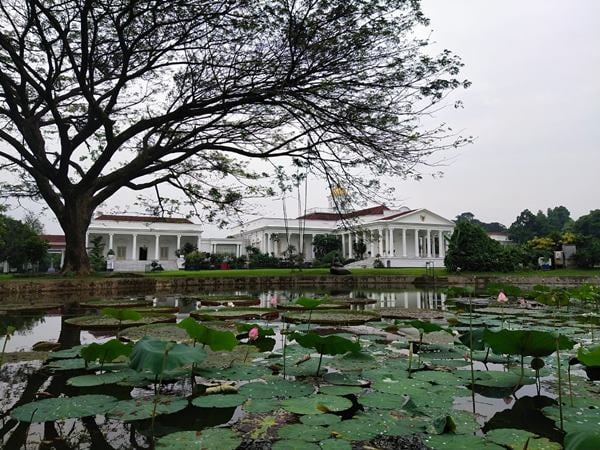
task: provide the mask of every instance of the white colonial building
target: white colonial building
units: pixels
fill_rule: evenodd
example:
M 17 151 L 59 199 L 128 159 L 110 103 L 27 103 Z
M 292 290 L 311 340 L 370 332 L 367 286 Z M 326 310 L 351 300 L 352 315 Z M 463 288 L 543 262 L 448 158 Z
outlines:
M 381 205 L 340 214 L 332 209 L 315 209 L 296 219 L 287 220 L 283 218 L 264 217 L 252 220 L 232 230 L 233 237 L 242 239 L 246 245 L 257 247 L 263 252 L 279 257 L 285 256 L 286 249 L 292 246 L 295 252 L 303 255 L 305 261 L 312 261 L 314 257 L 313 238 L 320 234 L 335 234 L 341 237 L 344 258 L 357 258 L 353 250 L 353 243 L 362 240 L 367 246 L 366 259 L 353 263 L 353 266 L 372 266 L 377 257 L 388 267 L 424 267 L 428 262 L 436 266 L 443 266 L 448 240 L 454 230 L 454 223 L 424 208 L 416 209 L 402 208 L 395 211 Z
M 225 253 L 237 256 L 242 254 L 242 244 L 241 240 L 223 239 L 202 239 L 202 226 L 184 218 L 166 218 L 147 216 L 119 215 L 111 215 L 101 214 L 92 220 L 87 232 L 86 245 L 90 249 L 93 238 L 100 237 L 106 256 L 111 249 L 114 253 L 115 263 L 114 270 L 129 271 L 144 270 L 146 266 L 153 261 L 159 262 L 165 270 L 177 269 L 177 250 L 181 249 L 187 244 L 209 253 Z

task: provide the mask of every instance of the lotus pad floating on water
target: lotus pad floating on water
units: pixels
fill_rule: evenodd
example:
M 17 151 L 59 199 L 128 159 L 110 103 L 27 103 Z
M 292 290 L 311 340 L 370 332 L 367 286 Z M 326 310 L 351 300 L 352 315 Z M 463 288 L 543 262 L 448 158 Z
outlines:
M 307 311 L 297 312 L 296 311 L 288 313 L 282 318 L 284 322 L 295 323 L 312 323 L 324 325 L 359 325 L 371 321 L 379 320 L 379 315 L 373 312 L 361 311 L 331 310 L 316 310 L 311 312 Z
M 207 296 L 205 297 L 201 297 L 199 300 L 202 306 L 217 306 L 226 305 L 243 306 L 260 305 L 260 299 L 256 297 L 250 296 Z
M 140 399 L 135 399 L 118 401 L 114 406 L 106 415 L 125 421 L 139 420 L 152 418 L 154 413 L 155 416 L 175 413 L 183 409 L 188 406 L 188 401 L 184 398 L 178 398 L 162 396 Z
M 252 399 L 288 398 L 295 397 L 300 397 L 312 394 L 314 391 L 314 386 L 308 384 L 283 380 L 279 380 L 266 383 L 262 382 L 255 382 L 246 384 L 240 387 L 239 392 L 244 395 Z
M 329 412 L 339 412 L 344 411 L 352 407 L 352 402 L 343 397 L 319 394 L 311 395 L 313 396 L 292 398 L 282 401 L 282 408 L 290 412 L 297 414 L 306 414 L 308 415 L 321 414 Z
M 197 407 L 204 408 L 230 408 L 239 406 L 243 404 L 247 399 L 246 395 L 236 394 L 214 394 L 210 395 L 198 397 L 192 400 L 192 404 Z
M 151 306 L 153 302 L 152 300 L 141 298 L 120 298 L 118 299 L 103 299 L 89 300 L 78 304 L 83 308 L 91 308 L 100 309 L 108 307 L 119 308 L 144 307 Z
M 121 328 L 159 323 L 168 323 L 176 321 L 176 316 L 172 315 L 155 315 L 153 314 L 144 316 L 139 320 L 124 320 L 119 324 L 118 320 L 113 318 L 99 315 L 83 316 L 75 317 L 65 320 L 65 323 L 86 330 L 116 329 L 120 326 Z
M 279 316 L 279 312 L 275 309 L 267 308 L 237 308 L 206 309 L 201 309 L 190 313 L 190 316 L 202 321 L 215 320 L 228 320 L 241 319 L 250 320 L 254 319 L 269 320 L 274 320 Z
M 181 342 L 191 343 L 192 339 L 188 335 L 186 331 L 180 328 L 175 323 L 170 323 L 166 324 L 152 324 L 133 327 L 129 327 L 118 334 L 118 337 L 130 341 L 136 341 L 146 336 L 156 339 L 171 340 Z
M 449 314 L 436 310 L 414 309 L 388 308 L 381 308 L 377 310 L 381 317 L 385 318 L 396 319 L 425 319 L 429 320 L 434 319 L 441 319 L 449 316 Z
M 106 413 L 114 407 L 117 402 L 116 398 L 105 395 L 84 395 L 73 397 L 60 397 L 41 400 L 29 403 L 16 407 L 11 414 L 11 418 L 24 422 L 42 422 L 59 420 L 71 418 L 78 418 L 97 415 Z
M 172 433 L 165 436 L 159 439 L 156 444 L 156 449 L 167 450 L 211 449 L 228 450 L 236 450 L 243 440 L 237 434 L 230 429 L 224 428 L 208 428 L 200 431 L 187 431 Z
M 301 423 L 302 424 L 287 424 L 278 429 L 278 437 L 281 439 L 286 439 L 303 441 L 308 442 L 317 442 L 326 439 L 330 437 L 330 432 L 324 427 L 316 425 L 309 425 Z
M 47 312 L 54 309 L 62 308 L 65 304 L 57 302 L 53 302 L 51 303 L 33 303 L 29 304 L 19 303 L 0 303 L 0 312 L 21 313 L 42 313 Z
M 320 310 L 343 309 L 349 309 L 350 305 L 349 304 L 335 303 L 322 303 L 317 306 L 313 309 Z M 305 311 L 306 308 L 302 306 L 295 303 L 290 303 L 288 304 L 278 304 L 277 308 L 281 310 L 296 311 Z

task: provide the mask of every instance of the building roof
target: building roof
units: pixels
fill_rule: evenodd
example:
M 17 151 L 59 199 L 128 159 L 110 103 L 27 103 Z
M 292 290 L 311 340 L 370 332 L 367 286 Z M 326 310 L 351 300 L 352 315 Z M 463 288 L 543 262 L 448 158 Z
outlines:
M 377 206 L 349 212 L 348 213 L 330 212 L 313 212 L 297 218 L 297 219 L 308 220 L 327 220 L 336 221 L 342 219 L 348 219 L 365 216 L 372 215 L 383 215 L 385 211 L 389 211 L 389 209 L 384 205 Z
M 51 244 L 66 244 L 66 239 L 64 235 L 44 234 L 43 233 L 40 237 L 44 240 Z
M 416 211 L 418 210 L 416 209 L 413 209 L 409 210 L 398 213 L 385 217 L 377 220 L 379 221 L 388 221 L 402 216 L 407 215 Z
M 153 223 L 161 223 L 184 224 L 195 224 L 188 219 L 184 218 L 163 217 L 151 216 L 118 215 L 114 215 L 102 214 L 95 218 L 95 220 L 112 221 L 140 222 Z

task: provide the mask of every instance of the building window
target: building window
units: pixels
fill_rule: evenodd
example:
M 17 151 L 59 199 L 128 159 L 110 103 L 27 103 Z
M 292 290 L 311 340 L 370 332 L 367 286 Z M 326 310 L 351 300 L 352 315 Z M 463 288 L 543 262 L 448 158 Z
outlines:
M 160 247 L 160 259 L 162 260 L 169 259 L 169 247 Z
M 126 246 L 117 246 L 117 259 L 122 260 L 126 259 Z

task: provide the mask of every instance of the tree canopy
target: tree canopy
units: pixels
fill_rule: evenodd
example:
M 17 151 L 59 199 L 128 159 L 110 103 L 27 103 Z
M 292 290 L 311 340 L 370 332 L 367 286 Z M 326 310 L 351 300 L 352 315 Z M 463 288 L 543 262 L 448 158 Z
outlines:
M 464 212 L 460 214 L 455 217 L 456 222 L 463 221 L 468 221 L 480 226 L 487 232 L 506 232 L 507 230 L 506 226 L 498 222 L 491 222 L 489 223 L 483 222 L 478 219 L 476 219 L 474 214 L 470 212 Z
M 7 261 L 11 267 L 22 271 L 28 263 L 34 264 L 40 262 L 47 252 L 48 244 L 32 229 L 27 224 L 12 218 L 0 214 L 0 261 Z
M 469 84 L 459 78 L 460 60 L 447 50 L 436 56 L 426 49 L 428 41 L 414 37 L 416 27 L 428 24 L 418 1 L 394 0 L 266 1 L 140 0 L 134 2 L 78 0 L 51 2 L 36 0 L 2 0 L 0 12 L 0 157 L 4 168 L 12 171 L 0 190 L 5 197 L 36 196 L 44 200 L 58 218 L 67 238 L 65 270 L 83 272 L 90 270 L 83 237 L 96 207 L 123 189 L 156 192 L 158 212 L 166 210 L 165 195 L 159 188 L 166 185 L 184 191 L 191 207 L 211 218 L 238 208 L 243 197 L 268 193 L 270 184 L 256 183 L 262 175 L 246 165 L 252 159 L 268 160 L 280 176 L 286 173 L 274 158 L 288 157 L 299 171 L 323 176 L 329 183 L 366 196 L 374 192 L 382 175 L 418 176 L 418 164 L 431 152 L 465 143 L 444 125 L 424 127 L 420 118 L 431 113 L 450 91 Z

